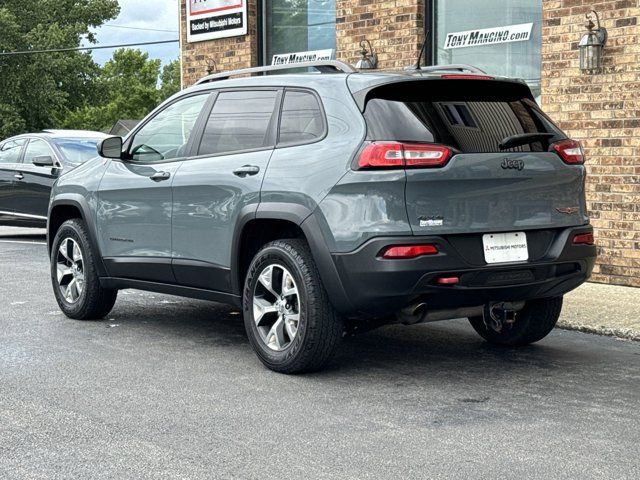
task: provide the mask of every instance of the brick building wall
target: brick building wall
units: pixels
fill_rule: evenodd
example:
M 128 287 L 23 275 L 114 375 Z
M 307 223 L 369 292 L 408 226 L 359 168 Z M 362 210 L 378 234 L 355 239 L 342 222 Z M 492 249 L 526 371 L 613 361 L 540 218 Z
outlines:
M 208 73 L 207 70 L 214 60 L 218 71 L 225 71 L 256 66 L 258 61 L 258 30 L 256 10 L 257 6 L 257 0 L 248 0 L 248 35 L 193 43 L 186 43 L 186 0 L 180 0 L 181 55 L 183 88 L 189 86 Z
M 599 259 L 592 281 L 635 286 L 640 286 L 640 52 L 638 19 L 640 12 L 640 0 L 610 0 L 593 3 L 587 0 L 543 0 L 542 100 L 543 109 L 573 138 L 582 141 L 587 157 L 587 193 L 588 205 L 599 248 Z M 585 14 L 595 8 L 610 36 L 604 50 L 604 70 L 602 74 L 590 75 L 582 74 L 579 69 L 579 54 L 577 44 L 584 32 Z
M 354 64 L 360 59 L 360 41 L 366 38 L 371 42 L 379 58 L 379 69 L 400 68 L 415 63 L 416 57 L 424 37 L 424 0 L 336 0 L 336 58 Z M 180 0 L 182 69 L 184 87 L 189 86 L 207 73 L 207 69 L 213 59 L 219 71 L 223 71 L 256 66 L 258 61 L 257 0 L 248 0 L 248 34 L 244 36 L 186 44 L 186 0 Z
M 415 63 L 420 48 L 424 39 L 424 0 L 337 0 L 336 5 L 336 54 L 337 58 L 348 63 L 355 64 L 360 58 L 360 42 L 366 38 L 372 43 L 374 51 L 378 53 L 378 69 L 402 68 Z

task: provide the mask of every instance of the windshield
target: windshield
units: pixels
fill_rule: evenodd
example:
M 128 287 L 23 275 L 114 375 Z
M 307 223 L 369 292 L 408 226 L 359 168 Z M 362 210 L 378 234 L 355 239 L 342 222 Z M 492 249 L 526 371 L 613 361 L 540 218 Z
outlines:
M 62 138 L 52 140 L 62 153 L 67 163 L 74 167 L 78 166 L 87 161 L 98 156 L 96 147 L 99 140 L 98 138 Z

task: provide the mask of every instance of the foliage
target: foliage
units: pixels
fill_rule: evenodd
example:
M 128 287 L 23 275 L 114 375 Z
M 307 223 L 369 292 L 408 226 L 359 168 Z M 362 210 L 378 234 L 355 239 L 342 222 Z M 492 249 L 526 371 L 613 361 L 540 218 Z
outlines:
M 147 53 L 130 49 L 120 49 L 115 52 L 112 59 L 105 64 L 97 78 L 95 87 L 99 93 L 100 99 L 73 110 L 68 110 L 59 123 L 62 128 L 85 129 L 107 131 L 120 119 L 141 119 L 162 101 L 180 89 L 180 66 L 178 60 L 167 64 L 160 74 L 160 60 L 150 59 Z
M 114 52 L 113 56 L 102 68 L 94 62 L 90 52 L 64 52 L 23 55 L 0 55 L 0 139 L 17 133 L 53 128 L 75 128 L 107 131 L 119 119 L 141 119 L 160 102 L 180 89 L 180 66 L 178 61 L 171 62 L 162 69 L 159 60 L 149 59 L 148 55 L 138 50 L 121 49 Z M 117 16 L 120 9 L 116 0 L 0 0 L 0 52 L 79 47 L 83 38 L 95 43 L 95 36 L 90 30 Z
M 41 54 L 0 56 L 0 138 L 24 131 L 35 131 L 53 126 L 61 111 L 79 107 L 97 98 L 92 84 L 100 71 L 89 53 L 76 51 Z M 83 37 L 91 42 L 96 40 L 89 30 L 118 15 L 119 8 L 117 0 L 2 0 L 0 7 L 0 51 L 4 52 L 61 48 L 73 48 L 79 46 Z

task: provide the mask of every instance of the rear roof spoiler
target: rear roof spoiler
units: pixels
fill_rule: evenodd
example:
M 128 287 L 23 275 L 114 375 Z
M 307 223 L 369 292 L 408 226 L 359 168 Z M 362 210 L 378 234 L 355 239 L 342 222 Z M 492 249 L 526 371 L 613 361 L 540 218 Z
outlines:
M 504 78 L 493 78 L 489 80 L 464 80 L 470 82 L 482 82 L 478 86 L 478 90 L 463 88 L 459 84 L 453 83 L 458 81 L 447 79 L 443 80 L 441 76 L 412 76 L 407 77 L 381 78 L 379 82 L 359 85 L 355 76 L 349 76 L 349 85 L 353 97 L 361 112 L 364 112 L 368 100 L 378 95 L 382 98 L 394 96 L 397 90 L 398 100 L 411 101 L 418 101 L 408 99 L 413 94 L 420 95 L 426 101 L 430 101 L 429 94 L 438 95 L 436 101 L 463 101 L 468 98 L 478 97 L 482 96 L 481 100 L 494 100 L 524 98 L 534 99 L 529 87 L 523 80 Z M 432 72 L 443 73 L 452 73 L 452 71 L 433 70 Z M 354 87 L 363 87 L 354 91 Z M 431 82 L 430 86 L 424 85 Z

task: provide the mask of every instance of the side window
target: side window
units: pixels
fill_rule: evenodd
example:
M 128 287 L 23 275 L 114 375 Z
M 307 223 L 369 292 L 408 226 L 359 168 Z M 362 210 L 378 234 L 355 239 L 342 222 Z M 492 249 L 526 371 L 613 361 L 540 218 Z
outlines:
M 258 148 L 269 146 L 269 126 L 275 109 L 278 92 L 273 90 L 260 90 L 258 91 L 244 91 L 224 92 L 220 93 L 214 105 L 203 135 L 199 150 L 199 155 L 211 155 Z
M 322 137 L 324 132 L 324 124 L 322 111 L 316 96 L 309 92 L 297 91 L 286 91 L 284 99 L 279 131 L 279 144 L 306 143 L 312 142 Z
M 0 164 L 7 163 L 18 163 L 20 155 L 21 150 L 26 140 L 22 139 L 17 140 L 10 140 L 6 142 L 0 146 Z
M 204 94 L 184 98 L 172 104 L 160 112 L 141 128 L 134 136 L 129 150 L 132 160 L 145 163 L 152 162 L 158 162 L 186 156 L 186 148 L 192 131 L 199 115 L 209 95 Z
M 32 164 L 33 159 L 40 156 L 47 156 L 51 157 L 55 160 L 55 156 L 53 151 L 49 144 L 43 140 L 37 139 L 31 139 L 27 145 L 25 152 L 23 163 L 26 164 Z

